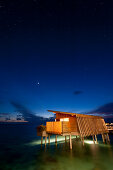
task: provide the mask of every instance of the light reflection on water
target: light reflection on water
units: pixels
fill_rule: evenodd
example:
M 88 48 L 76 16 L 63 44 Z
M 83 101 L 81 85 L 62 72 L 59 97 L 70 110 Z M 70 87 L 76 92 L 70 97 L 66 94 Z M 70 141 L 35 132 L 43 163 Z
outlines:
M 84 143 L 85 143 L 83 147 L 81 140 L 73 138 L 73 148 L 71 151 L 69 148 L 69 139 L 65 144 L 64 137 L 58 137 L 58 142 L 56 146 L 55 143 L 55 138 L 53 135 L 51 138 L 51 143 L 46 145 L 46 148 L 44 144 L 43 144 L 41 148 L 40 141 L 41 143 L 40 138 L 34 135 L 31 135 L 29 130 L 29 133 L 26 133 L 26 130 L 22 131 L 19 128 L 19 132 L 21 131 L 21 136 L 18 132 L 18 139 L 17 136 L 17 130 L 16 133 L 16 137 L 14 134 L 14 130 L 12 134 L 10 132 L 10 137 L 7 135 L 5 140 L 2 139 L 0 143 L 0 149 L 1 147 L 0 156 L 0 169 L 3 170 L 113 170 L 113 145 L 103 144 L 101 140 L 102 139 L 98 140 L 98 144 L 93 144 L 92 140 L 88 139 L 85 139 Z

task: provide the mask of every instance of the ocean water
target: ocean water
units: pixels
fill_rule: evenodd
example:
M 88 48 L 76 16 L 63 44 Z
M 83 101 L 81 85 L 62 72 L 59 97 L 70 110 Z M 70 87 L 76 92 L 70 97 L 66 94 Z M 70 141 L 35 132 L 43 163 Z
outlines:
M 58 142 L 56 146 L 55 142 L 55 138 L 53 135 L 51 138 L 51 143 L 46 145 L 40 145 L 40 137 L 37 137 L 36 132 L 36 125 L 0 125 L 0 170 L 113 170 L 113 135 L 110 135 L 110 139 L 111 141 L 110 145 L 108 144 L 103 144 L 102 141 L 101 136 L 98 137 L 98 144 L 93 144 L 92 139 L 85 139 L 85 142 L 84 147 L 82 144 L 80 140 L 75 138 L 74 137 L 72 141 L 73 145 L 73 149 L 71 151 L 69 148 L 69 140 L 65 144 L 64 139 L 64 137 L 58 137 Z

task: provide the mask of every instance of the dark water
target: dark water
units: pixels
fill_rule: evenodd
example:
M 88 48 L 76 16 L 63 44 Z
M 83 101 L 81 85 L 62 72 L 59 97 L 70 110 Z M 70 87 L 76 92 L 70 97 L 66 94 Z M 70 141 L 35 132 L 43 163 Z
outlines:
M 74 138 L 73 141 L 73 148 L 71 151 L 69 148 L 69 141 L 65 142 L 61 140 L 65 139 L 62 137 L 58 138 L 58 142 L 57 147 L 54 142 L 54 137 L 51 137 L 51 144 L 46 146 L 40 146 L 40 138 L 36 136 L 36 126 L 28 125 L 0 125 L 0 170 L 113 170 L 113 136 L 111 135 L 110 134 L 111 143 L 110 145 L 106 144 L 103 144 L 100 135 L 99 137 L 98 144 L 93 145 L 95 144 L 92 143 L 92 139 L 87 139 L 86 138 L 85 143 L 84 147 L 78 138 L 78 140 Z

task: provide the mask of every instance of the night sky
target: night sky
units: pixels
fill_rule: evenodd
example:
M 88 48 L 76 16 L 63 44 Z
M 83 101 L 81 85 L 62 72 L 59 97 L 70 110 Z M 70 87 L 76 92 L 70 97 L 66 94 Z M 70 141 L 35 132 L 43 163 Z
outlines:
M 61 0 L 1 0 L 0 3 L 0 113 L 11 113 L 16 111 L 15 105 L 11 104 L 14 102 L 24 106 L 33 112 L 41 116 L 52 116 L 47 111 L 48 109 L 80 113 L 87 113 L 85 112 L 109 116 L 113 116 L 113 1 L 99 0 L 77 0 L 73 1 Z

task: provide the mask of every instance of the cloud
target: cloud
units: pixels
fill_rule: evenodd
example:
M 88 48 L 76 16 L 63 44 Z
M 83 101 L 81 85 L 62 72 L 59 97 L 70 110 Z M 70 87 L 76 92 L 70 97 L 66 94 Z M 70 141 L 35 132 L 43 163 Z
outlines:
M 12 106 L 16 109 L 16 111 L 21 113 L 22 114 L 23 114 L 24 119 L 30 122 L 35 123 L 41 123 L 42 121 L 42 124 L 44 120 L 47 120 L 40 116 L 37 116 L 35 112 L 33 112 L 30 110 L 25 106 L 18 102 L 10 101 L 12 102 L 10 102 Z
M 106 117 L 113 117 L 113 103 L 111 102 L 112 103 L 108 103 L 102 106 L 101 106 L 94 110 L 90 112 L 87 113 L 90 114 L 94 114 Z
M 9 113 L 0 113 L 0 115 L 4 116 L 9 115 L 11 114 Z
M 13 102 L 10 102 L 12 106 L 16 109 L 16 111 L 21 113 L 24 114 L 24 115 L 26 118 L 34 116 L 32 117 L 35 117 L 35 113 L 30 110 L 26 107 L 18 102 L 11 101 Z
M 80 90 L 76 91 L 75 90 L 74 95 L 78 95 L 83 93 L 83 91 L 78 91 Z

